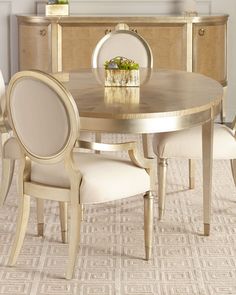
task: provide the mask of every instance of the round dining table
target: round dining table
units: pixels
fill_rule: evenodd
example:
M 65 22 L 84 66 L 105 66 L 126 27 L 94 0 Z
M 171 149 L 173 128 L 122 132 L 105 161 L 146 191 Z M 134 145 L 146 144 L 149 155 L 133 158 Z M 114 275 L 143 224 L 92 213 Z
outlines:
M 175 131 L 199 125 L 202 125 L 202 152 L 203 174 L 203 212 L 204 234 L 209 236 L 210 230 L 211 208 L 212 182 L 212 159 L 213 137 L 213 123 L 216 116 L 220 113 L 222 104 L 223 90 L 222 86 L 216 81 L 203 75 L 196 73 L 182 71 L 168 70 L 140 70 L 140 87 L 104 87 L 104 70 L 100 69 L 85 69 L 75 73 L 59 73 L 58 77 L 72 94 L 78 107 L 81 121 L 81 129 L 87 131 L 121 133 L 143 134 Z

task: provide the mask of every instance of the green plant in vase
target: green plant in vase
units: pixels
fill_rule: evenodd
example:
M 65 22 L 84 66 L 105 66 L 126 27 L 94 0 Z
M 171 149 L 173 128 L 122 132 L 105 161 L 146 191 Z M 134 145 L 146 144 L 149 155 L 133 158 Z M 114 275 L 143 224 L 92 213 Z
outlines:
M 125 58 L 125 57 L 118 56 L 108 61 L 105 61 L 104 66 L 105 69 L 111 69 L 128 70 L 138 70 L 139 68 L 139 64 L 134 61 L 130 59 Z
M 132 60 L 126 58 L 124 57 L 118 56 L 108 61 L 105 61 L 104 65 L 105 71 L 105 86 L 110 86 L 108 87 L 117 86 L 126 86 L 124 87 L 131 86 L 139 86 L 140 82 L 139 77 L 139 64 Z
M 57 0 L 57 4 L 69 4 L 69 0 Z

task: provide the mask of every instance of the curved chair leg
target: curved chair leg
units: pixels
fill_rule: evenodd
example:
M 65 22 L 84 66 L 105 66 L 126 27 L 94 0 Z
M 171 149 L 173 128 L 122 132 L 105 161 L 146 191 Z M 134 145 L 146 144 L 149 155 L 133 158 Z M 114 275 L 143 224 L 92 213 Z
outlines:
M 59 202 L 60 220 L 61 230 L 62 242 L 64 243 L 68 243 L 68 203 L 66 202 Z
M 194 189 L 195 185 L 195 161 L 191 159 L 189 159 L 189 189 Z
M 1 178 L 0 197 L 0 208 L 4 203 L 6 198 L 9 191 L 13 176 L 14 170 L 15 161 L 11 159 L 3 159 L 2 162 L 2 174 Z
M 8 263 L 12 267 L 16 262 L 18 256 L 22 247 L 25 235 L 28 222 L 29 215 L 30 209 L 30 196 L 24 195 L 21 198 L 19 206 L 17 225 L 16 231 L 15 238 L 11 251 Z
M 165 204 L 166 186 L 166 182 L 167 164 L 167 159 L 165 158 L 161 158 L 159 159 L 158 168 L 158 196 L 159 214 L 159 220 L 161 220 L 163 218 L 165 209 Z
M 43 236 L 44 234 L 44 200 L 42 199 L 38 199 L 37 197 L 36 202 L 37 218 L 38 235 L 39 236 Z
M 230 161 L 231 165 L 231 169 L 234 181 L 235 187 L 236 185 L 236 159 L 231 159 Z
M 146 260 L 149 260 L 151 256 L 152 251 L 153 235 L 153 209 L 154 197 L 151 191 L 148 191 L 144 196 L 144 232 L 145 248 Z
M 80 239 L 80 233 L 81 213 L 81 205 L 80 204 L 71 206 L 71 218 L 69 236 L 69 256 L 67 269 L 66 274 L 66 279 L 71 279 L 73 275 L 76 259 L 79 241 Z

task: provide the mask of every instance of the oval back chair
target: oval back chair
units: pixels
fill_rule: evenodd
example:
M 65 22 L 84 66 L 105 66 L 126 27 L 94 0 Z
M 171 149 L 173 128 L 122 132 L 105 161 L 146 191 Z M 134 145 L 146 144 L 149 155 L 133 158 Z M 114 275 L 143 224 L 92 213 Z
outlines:
M 93 52 L 92 59 L 92 68 L 99 68 L 103 67 L 105 61 L 113 58 L 117 56 L 122 56 L 133 60 L 138 63 L 141 68 L 152 68 L 153 64 L 153 57 L 151 49 L 149 45 L 143 37 L 136 33 L 127 29 L 121 29 L 120 30 L 118 26 L 115 31 L 111 32 L 103 37 L 97 44 Z
M 152 185 L 152 163 L 138 156 L 135 143 L 126 143 L 112 146 L 110 151 L 128 151 L 132 162 L 109 156 L 97 155 L 93 153 L 83 153 L 79 152 L 80 147 L 88 149 L 101 150 L 105 151 L 109 150 L 109 145 L 78 141 L 80 125 L 78 110 L 73 97 L 59 81 L 47 74 L 36 71 L 24 71 L 16 74 L 11 79 L 7 92 L 7 103 L 9 119 L 15 136 L 14 140 L 18 142 L 18 159 L 19 163 L 18 180 L 18 191 L 20 199 L 18 213 L 18 218 L 15 238 L 9 259 L 9 264 L 14 265 L 22 247 L 28 221 L 30 208 L 30 197 L 42 200 L 48 199 L 70 205 L 69 255 L 69 259 L 66 274 L 66 279 L 71 279 L 74 271 L 80 235 L 81 207 L 85 204 L 102 203 L 132 196 L 139 194 L 144 194 L 144 223 L 146 258 L 150 259 L 152 243 L 153 197 L 151 191 Z M 66 224 L 66 216 L 64 216 L 64 224 Z M 8 143 L 14 139 L 10 138 Z
M 92 68 L 98 69 L 104 67 L 104 62 L 113 58 L 117 56 L 122 56 L 129 59 L 133 60 L 139 64 L 140 68 L 151 69 L 153 66 L 153 56 L 152 51 L 148 43 L 142 36 L 135 32 L 130 30 L 127 24 L 119 23 L 115 28 L 115 30 L 105 35 L 97 44 L 93 52 L 92 57 Z M 145 157 L 149 157 L 150 153 L 150 138 L 145 134 L 142 135 L 143 150 Z M 143 78 L 141 75 L 141 84 L 147 80 L 147 76 Z M 97 140 L 101 141 L 101 137 L 97 133 L 96 136 Z

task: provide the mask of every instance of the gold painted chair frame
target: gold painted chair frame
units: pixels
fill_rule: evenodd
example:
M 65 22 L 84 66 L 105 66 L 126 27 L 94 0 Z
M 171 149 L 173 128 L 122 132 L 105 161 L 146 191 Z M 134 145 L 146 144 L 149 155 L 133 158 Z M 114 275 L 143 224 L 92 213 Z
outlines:
M 162 220 L 164 216 L 165 211 L 166 195 L 167 170 L 168 164 L 168 159 L 166 158 L 162 158 L 158 157 L 157 159 L 158 163 L 158 168 L 157 166 L 158 174 L 158 200 L 159 204 L 158 208 L 159 212 L 159 219 Z M 194 189 L 195 187 L 195 160 L 189 158 L 188 163 L 189 185 L 189 189 Z M 234 159 L 230 158 L 231 170 L 235 186 L 236 186 L 236 159 Z M 234 137 L 236 141 L 236 115 L 230 127 L 234 133 Z
M 5 84 L 2 73 L 0 70 L 0 143 L 1 157 L 2 167 L 1 176 L 0 197 L 0 207 L 3 206 L 10 188 L 12 181 L 14 169 L 14 160 L 10 159 L 4 159 L 3 150 L 3 146 L 6 140 L 9 138 L 11 129 L 7 121 L 6 115 L 5 104 L 6 104 L 5 97 Z
M 1 173 L 0 198 L 0 208 L 4 205 L 12 182 L 14 171 L 16 157 L 14 154 L 17 149 L 18 144 L 14 138 L 13 138 L 5 145 L 9 138 L 11 138 L 11 134 L 12 130 L 9 124 L 6 114 L 6 108 L 5 85 L 1 71 L 0 72 L 0 106 L 1 104 L 0 111 L 0 143 L 2 168 Z M 37 199 L 37 208 L 38 230 L 38 235 L 43 236 L 44 221 L 43 206 L 43 201 Z M 67 242 L 66 236 L 64 233 L 64 228 L 67 227 L 67 223 L 64 217 L 66 213 L 66 209 L 60 202 L 59 206 L 60 210 L 60 216 L 62 232 L 62 241 Z
M 30 209 L 30 196 L 34 196 L 38 201 L 38 205 L 41 206 L 43 201 L 47 199 L 54 200 L 60 202 L 62 211 L 66 213 L 60 218 L 64 219 L 62 223 L 67 224 L 66 208 L 68 203 L 70 206 L 70 214 L 71 220 L 69 234 L 69 255 L 68 264 L 66 272 L 66 278 L 71 279 L 73 275 L 80 235 L 80 227 L 82 210 L 79 196 L 81 175 L 79 170 L 75 170 L 72 156 L 73 152 L 83 148 L 104 151 L 127 151 L 131 159 L 134 164 L 145 169 L 150 174 L 150 190 L 144 196 L 144 229 L 145 243 L 146 259 L 150 259 L 152 248 L 153 218 L 153 198 L 152 191 L 154 187 L 153 180 L 153 162 L 140 156 L 135 143 L 111 144 L 113 145 L 106 144 L 86 142 L 78 140 L 79 132 L 79 117 L 77 107 L 70 93 L 65 89 L 61 83 L 51 76 L 35 71 L 24 71 L 14 75 L 10 82 L 7 93 L 7 98 L 8 112 L 11 124 L 19 146 L 18 151 L 14 153 L 15 157 L 19 163 L 18 179 L 19 203 L 18 220 L 14 242 L 11 251 L 8 264 L 14 265 L 21 250 L 27 226 Z M 21 140 L 13 122 L 10 103 L 12 92 L 16 83 L 25 77 L 29 77 L 34 78 L 44 83 L 59 94 L 61 100 L 66 107 L 68 113 L 69 127 L 69 137 L 60 151 L 52 156 L 43 157 L 35 153 L 30 152 Z M 41 164 L 51 164 L 63 161 L 70 180 L 70 188 L 54 187 L 37 183 L 30 182 L 31 165 L 31 161 Z

